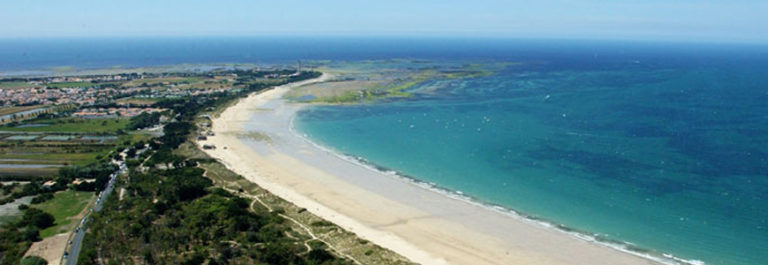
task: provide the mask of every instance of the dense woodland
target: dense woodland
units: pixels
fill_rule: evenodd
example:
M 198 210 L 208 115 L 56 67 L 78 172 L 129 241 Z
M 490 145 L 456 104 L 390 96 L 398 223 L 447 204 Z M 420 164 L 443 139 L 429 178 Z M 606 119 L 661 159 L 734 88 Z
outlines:
M 203 169 L 188 165 L 179 168 L 164 170 L 154 169 L 144 173 L 131 173 L 129 182 L 124 186 L 128 195 L 122 200 L 113 195 L 106 204 L 106 210 L 93 216 L 92 221 L 79 262 L 83 264 L 98 264 L 99 259 L 109 264 L 121 264 L 127 261 L 136 261 L 140 264 L 335 264 L 348 263 L 339 259 L 322 249 L 307 250 L 294 239 L 285 235 L 289 229 L 282 217 L 258 207 L 250 208 L 250 201 L 233 195 L 226 191 L 212 187 L 212 182 L 203 176 Z

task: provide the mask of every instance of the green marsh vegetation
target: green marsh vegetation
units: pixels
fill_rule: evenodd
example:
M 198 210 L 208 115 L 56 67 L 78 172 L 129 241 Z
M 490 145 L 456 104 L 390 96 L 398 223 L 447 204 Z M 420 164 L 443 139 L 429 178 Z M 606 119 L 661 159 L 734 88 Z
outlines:
M 373 102 L 379 100 L 390 98 L 404 98 L 413 96 L 419 86 L 432 81 L 480 77 L 489 75 L 501 68 L 502 64 L 495 63 L 481 64 L 439 63 L 420 60 L 389 60 L 385 61 L 375 61 L 347 62 L 331 65 L 324 69 L 335 77 L 334 81 L 297 88 L 286 94 L 286 98 L 301 102 L 333 104 L 347 104 Z

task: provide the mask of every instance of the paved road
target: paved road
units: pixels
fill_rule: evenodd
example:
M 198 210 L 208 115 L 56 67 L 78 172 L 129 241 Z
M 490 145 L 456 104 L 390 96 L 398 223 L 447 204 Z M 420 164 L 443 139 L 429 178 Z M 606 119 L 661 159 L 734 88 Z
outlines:
M 69 256 L 64 257 L 66 265 L 74 265 L 76 264 L 85 234 L 89 214 L 81 220 L 81 223 L 76 230 L 68 251 Z M 106 187 L 102 193 L 99 196 L 95 205 L 92 209 L 94 211 L 100 211 L 106 198 L 112 193 L 115 181 L 117 176 L 127 171 L 125 163 L 121 161 L 119 163 L 120 169 L 111 175 Z

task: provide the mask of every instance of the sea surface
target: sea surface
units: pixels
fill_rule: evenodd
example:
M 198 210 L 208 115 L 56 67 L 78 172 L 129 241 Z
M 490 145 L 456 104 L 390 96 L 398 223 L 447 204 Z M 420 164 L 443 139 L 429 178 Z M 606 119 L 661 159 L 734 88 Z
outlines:
M 231 63 L 270 64 L 295 64 L 297 60 L 383 60 L 395 58 L 467 60 L 484 59 L 523 58 L 536 59 L 536 55 L 530 56 L 531 51 L 535 54 L 552 53 L 547 56 L 557 56 L 565 51 L 558 48 L 565 46 L 567 50 L 600 50 L 600 46 L 613 45 L 600 42 L 584 41 L 564 43 L 560 41 L 534 40 L 467 39 L 459 38 L 351 37 L 261 37 L 257 38 L 195 37 L 155 38 L 0 38 L 0 76 L 48 73 L 53 72 L 109 68 L 130 68 L 187 64 L 218 64 Z M 715 48 L 711 44 L 705 48 Z
M 596 50 L 554 48 L 530 52 L 518 59 L 522 64 L 510 66 L 488 77 L 454 80 L 439 80 L 422 84 L 430 90 L 411 98 L 360 105 L 314 107 L 300 114 L 295 126 L 319 144 L 414 179 L 465 195 L 477 201 L 507 208 L 527 216 L 636 252 L 694 263 L 731 265 L 768 264 L 768 58 L 764 51 L 740 52 L 716 49 L 695 51 L 668 47 L 608 45 Z
M 0 76 L 54 73 L 64 69 L 76 70 L 194 64 L 244 63 L 267 64 L 292 64 L 297 60 L 327 60 L 340 61 L 405 59 L 425 59 L 433 63 L 515 62 L 486 77 L 452 80 L 433 80 L 414 88 L 412 98 L 382 101 L 363 105 L 313 107 L 299 114 L 294 126 L 322 145 L 414 179 L 534 218 L 640 252 L 712 264 L 768 264 L 768 46 L 633 42 L 435 38 L 269 37 L 261 38 L 124 38 L 102 39 L 0 39 Z

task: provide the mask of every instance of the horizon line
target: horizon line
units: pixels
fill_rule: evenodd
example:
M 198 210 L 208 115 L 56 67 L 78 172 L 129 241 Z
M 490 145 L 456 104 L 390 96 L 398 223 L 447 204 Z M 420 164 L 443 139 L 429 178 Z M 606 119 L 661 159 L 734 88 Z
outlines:
M 347 33 L 311 34 L 283 33 L 285 34 L 182 34 L 175 35 L 161 34 L 133 35 L 74 35 L 20 36 L 0 36 L 0 41 L 15 40 L 38 40 L 65 39 L 74 40 L 101 39 L 105 40 L 112 39 L 211 39 L 215 38 L 226 39 L 287 38 L 347 38 L 370 39 L 421 39 L 425 40 L 434 39 L 477 40 L 515 41 L 578 41 L 587 42 L 591 41 L 608 42 L 623 42 L 655 44 L 689 44 L 712 45 L 735 45 L 768 46 L 768 40 L 747 39 L 706 39 L 684 38 L 659 38 L 637 37 L 606 37 L 584 36 L 530 36 L 496 35 L 478 34 L 472 35 L 450 34 L 351 34 Z

